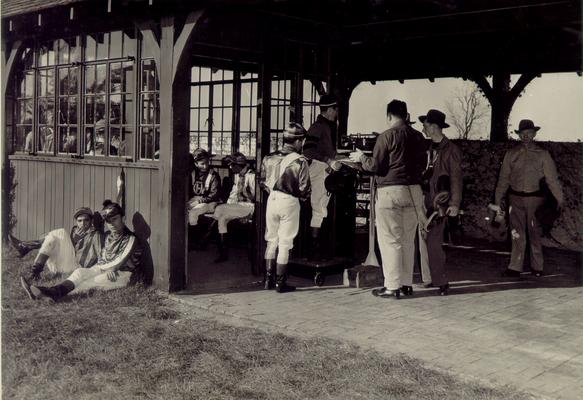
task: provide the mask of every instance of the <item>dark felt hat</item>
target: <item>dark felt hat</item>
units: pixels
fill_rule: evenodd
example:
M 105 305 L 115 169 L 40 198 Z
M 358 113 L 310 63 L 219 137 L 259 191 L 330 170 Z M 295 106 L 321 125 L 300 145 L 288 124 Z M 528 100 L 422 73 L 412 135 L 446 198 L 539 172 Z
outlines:
M 241 152 L 236 152 L 231 155 L 226 156 L 223 160 L 224 163 L 229 166 L 233 164 L 243 166 L 247 165 L 247 159 L 244 154 L 240 153 Z
M 541 128 L 537 126 L 536 127 L 533 121 L 528 119 L 524 119 L 519 122 L 519 126 L 517 130 L 515 130 L 515 133 L 518 133 L 524 130 L 528 130 L 531 129 L 537 131 Z
M 103 209 L 101 213 L 103 218 L 103 219 L 107 221 L 108 219 L 117 215 L 124 216 L 124 213 L 122 207 L 117 203 L 113 202 L 110 200 L 105 200 L 103 203 Z
M 427 115 L 420 116 L 419 119 L 423 124 L 426 120 L 428 124 L 429 123 L 437 124 L 440 128 L 448 128 L 450 125 L 445 122 L 446 117 L 444 113 L 440 111 L 435 109 L 432 109 L 427 112 Z
M 320 107 L 329 107 L 336 106 L 337 104 L 337 100 L 335 96 L 330 94 L 325 94 L 320 97 L 319 104 Z
M 91 218 L 93 217 L 93 213 L 91 209 L 88 207 L 79 207 L 75 212 L 73 218 L 76 219 L 81 215 L 86 215 L 90 217 Z
M 193 153 L 193 158 L 194 162 L 204 159 L 211 159 L 209 158 L 213 156 L 206 150 L 201 148 L 197 148 Z

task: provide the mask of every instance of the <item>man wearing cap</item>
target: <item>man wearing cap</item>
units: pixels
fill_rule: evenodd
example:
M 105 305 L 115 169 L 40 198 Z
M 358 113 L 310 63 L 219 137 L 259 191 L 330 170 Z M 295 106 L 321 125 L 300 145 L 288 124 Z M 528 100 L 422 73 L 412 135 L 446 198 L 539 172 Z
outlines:
M 209 164 L 210 156 L 208 152 L 201 148 L 197 148 L 193 154 L 193 170 L 189 177 L 189 200 L 187 204 L 189 226 L 193 227 L 189 231 L 189 237 L 193 240 L 197 235 L 196 228 L 200 215 L 214 211 L 219 200 L 220 184 L 220 177 L 217 171 L 211 168 Z
M 338 108 L 336 98 L 332 95 L 322 95 L 319 102 L 320 113 L 315 121 L 309 129 L 303 147 L 303 154 L 310 162 L 309 170 L 312 188 L 311 199 L 312 216 L 310 222 L 312 242 L 313 246 L 310 256 L 311 259 L 317 259 L 321 257 L 320 250 L 320 230 L 324 219 L 327 215 L 327 208 L 330 197 L 325 187 L 325 179 L 328 175 L 330 170 L 339 170 L 342 164 L 335 159 L 336 153 L 336 147 L 334 143 L 336 128 L 336 122 L 338 114 Z
M 381 254 L 384 279 L 384 287 L 373 290 L 373 295 L 385 298 L 399 298 L 402 291 L 406 295 L 412 295 L 412 276 L 414 260 L 415 238 L 418 224 L 424 225 L 426 221 L 423 204 L 423 197 L 420 185 L 422 172 L 426 164 L 425 140 L 420 132 L 412 128 L 408 120 L 407 104 L 399 100 L 392 100 L 387 106 L 387 115 L 390 128 L 378 136 L 371 158 L 359 150 L 350 154 L 351 161 L 361 163 L 364 170 L 374 173 L 377 190 L 377 199 L 375 205 L 378 240 Z
M 228 164 L 229 168 L 234 174 L 234 183 L 226 204 L 217 205 L 213 217 L 218 221 L 219 241 L 219 253 L 218 257 L 214 262 L 217 263 L 228 260 L 227 225 L 231 220 L 249 217 L 253 214 L 254 210 L 255 192 L 255 172 L 250 167 L 245 156 L 241 152 L 237 152 L 232 155 L 225 157 L 224 161 Z
M 46 265 L 51 273 L 69 273 L 78 268 L 89 268 L 96 263 L 103 245 L 103 235 L 93 227 L 93 211 L 88 207 L 80 207 L 74 214 L 75 225 L 68 234 L 64 228 L 54 230 L 50 232 L 40 240 L 23 242 L 10 235 L 9 240 L 11 244 L 19 253 L 21 258 L 34 249 L 40 249 L 33 264 L 27 267 L 21 274 L 23 278 L 29 282 L 38 277 Z
M 103 204 L 104 208 L 101 213 L 107 228 L 104 244 L 96 264 L 90 268 L 77 268 L 60 284 L 49 287 L 34 286 L 21 277 L 21 283 L 29 297 L 33 300 L 42 299 L 55 301 L 73 291 L 80 292 L 95 288 L 106 290 L 127 286 L 139 272 L 141 248 L 135 235 L 125 225 L 123 220 L 124 214 L 122 206 L 107 199 Z
M 305 201 L 309 199 L 311 190 L 308 161 L 300 154 L 306 131 L 300 124 L 291 122 L 283 136 L 283 148 L 279 151 L 275 152 L 264 158 L 260 175 L 261 187 L 269 193 L 266 214 L 266 229 L 265 238 L 267 245 L 265 254 L 266 266 L 265 289 L 275 289 L 280 293 L 289 292 L 295 290 L 294 286 L 287 285 L 287 268 L 289 257 L 289 253 L 293 247 L 293 242 L 299 230 L 300 214 L 300 201 Z
M 493 209 L 499 214 L 503 213 L 500 207 L 500 203 L 507 191 L 509 195 L 509 216 L 512 244 L 511 261 L 502 276 L 519 277 L 523 268 L 524 254 L 526 246 L 526 235 L 528 234 L 530 245 L 530 264 L 535 276 L 540 277 L 543 273 L 543 254 L 540 240 L 541 230 L 540 224 L 535 216 L 535 212 L 544 202 L 543 194 L 541 190 L 541 182 L 543 178 L 557 202 L 559 209 L 562 205 L 564 200 L 562 188 L 559 181 L 555 164 L 549 152 L 536 145 L 533 140 L 540 127 L 536 126 L 531 120 L 526 119 L 520 121 L 517 133 L 522 143 L 507 151 L 504 157 L 498 183 L 495 192 L 495 202 Z
M 450 127 L 445 121 L 446 117 L 444 113 L 438 110 L 432 109 L 418 119 L 423 123 L 423 133 L 432 141 L 427 152 L 427 166 L 423 177 L 428 180 L 428 188 L 425 188 L 425 205 L 430 221 L 428 228 L 423 231 L 419 243 L 420 247 L 422 270 L 429 268 L 432 285 L 438 287 L 440 295 L 447 295 L 449 288 L 448 280 L 445 268 L 446 255 L 442 247 L 444 229 L 448 217 L 456 217 L 459 213 L 462 194 L 463 179 L 461 166 L 462 156 L 461 150 L 443 134 L 443 129 Z

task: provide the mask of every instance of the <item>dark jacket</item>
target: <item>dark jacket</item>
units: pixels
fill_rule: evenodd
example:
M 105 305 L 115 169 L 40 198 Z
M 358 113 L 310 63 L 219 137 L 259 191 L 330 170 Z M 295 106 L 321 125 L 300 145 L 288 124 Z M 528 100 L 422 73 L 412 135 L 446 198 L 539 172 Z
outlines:
M 429 198 L 433 200 L 438 192 L 438 179 L 442 176 L 449 176 L 450 198 L 448 205 L 451 206 L 460 207 L 462 195 L 463 177 L 461 166 L 462 158 L 462 153 L 458 146 L 453 143 L 445 136 L 440 143 L 433 143 L 427 151 L 434 152 L 434 156 L 429 158 L 433 160 L 433 172 L 429 181 Z
M 211 168 L 206 173 L 202 173 L 195 168 L 189 178 L 190 183 L 189 188 L 189 198 L 196 196 L 201 196 L 202 198 L 201 203 L 219 202 L 220 190 L 221 181 L 218 172 Z
M 393 127 L 382 133 L 377 138 L 373 152 L 372 157 L 363 157 L 362 164 L 362 168 L 366 171 L 372 172 L 376 175 L 375 179 L 377 187 L 397 185 L 413 185 L 421 183 L 421 174 L 425 168 L 426 160 L 426 154 L 425 152 L 427 145 L 423 136 L 420 132 L 414 129 L 408 124 L 402 123 L 401 125 Z
M 275 152 L 264 158 L 262 165 L 260 178 L 262 187 L 269 192 L 273 190 L 285 193 L 298 198 L 303 201 L 309 199 L 311 192 L 311 184 L 309 174 L 309 168 L 307 160 L 303 156 L 299 156 L 289 163 L 282 174 L 280 167 L 281 163 L 288 155 L 293 154 L 290 150 L 285 147 L 280 151 Z
M 334 159 L 336 155 L 336 148 L 334 142 L 336 127 L 336 123 L 327 119 L 320 114 L 315 121 L 310 127 L 307 133 L 302 153 L 307 159 L 315 159 L 326 163 L 329 159 Z

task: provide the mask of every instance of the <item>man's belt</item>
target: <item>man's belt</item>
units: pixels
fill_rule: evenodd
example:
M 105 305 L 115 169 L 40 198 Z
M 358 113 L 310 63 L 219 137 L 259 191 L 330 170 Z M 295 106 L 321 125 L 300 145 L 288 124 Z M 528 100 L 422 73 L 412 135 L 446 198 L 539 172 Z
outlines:
M 517 191 L 511 188 L 510 187 L 509 192 L 512 196 L 513 195 L 520 197 L 544 197 L 543 191 L 539 190 L 532 192 L 527 192 Z

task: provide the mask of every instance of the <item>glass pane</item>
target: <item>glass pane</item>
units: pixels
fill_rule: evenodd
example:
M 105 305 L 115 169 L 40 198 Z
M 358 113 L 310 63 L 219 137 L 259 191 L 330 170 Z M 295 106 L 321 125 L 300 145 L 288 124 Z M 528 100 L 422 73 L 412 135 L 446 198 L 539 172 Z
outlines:
M 95 127 L 97 131 L 97 134 L 102 133 L 105 129 L 105 112 L 106 108 L 105 103 L 105 96 L 94 96 L 95 106 Z
M 46 71 L 46 88 L 47 90 L 46 94 L 49 95 L 54 95 L 55 93 L 55 69 L 51 69 Z
M 200 81 L 202 82 L 206 82 L 210 81 L 211 76 L 211 72 L 210 68 L 201 67 L 201 76 Z
M 85 92 L 88 93 L 95 93 L 96 86 L 95 75 L 95 71 L 96 67 L 94 66 L 86 66 L 85 69 Z
M 22 65 L 24 70 L 33 68 L 34 66 L 34 56 L 33 58 L 34 53 L 32 48 L 30 47 L 26 47 L 22 54 Z
M 122 54 L 122 32 L 120 31 L 114 31 L 109 34 L 110 38 L 110 53 L 109 57 L 112 58 L 120 58 Z
M 38 66 L 40 67 L 49 65 L 48 64 L 48 45 L 45 43 L 39 46 L 39 53 Z
M 223 70 L 217 69 L 211 69 L 211 80 L 214 81 L 218 81 L 223 80 Z
M 120 124 L 121 120 L 121 100 L 122 96 L 120 95 L 111 95 L 110 98 L 110 103 L 109 116 L 110 124 L 115 125 L 116 125 Z
M 95 35 L 95 36 L 97 44 L 97 60 L 107 59 L 108 55 L 108 42 L 109 34 L 107 33 L 99 33 Z
M 225 70 L 224 73 L 224 80 L 232 80 L 233 78 L 233 71 L 227 70 Z
M 209 104 L 210 99 L 209 94 L 209 87 L 207 86 L 201 86 L 200 89 L 200 106 L 208 106 Z
M 109 154 L 112 156 L 118 156 L 119 154 L 119 150 L 121 143 L 121 132 L 120 128 L 110 128 L 110 135 Z
M 242 131 L 246 131 L 250 130 L 250 108 L 248 107 L 244 107 L 246 108 L 241 108 L 240 113 L 240 130 Z
M 65 39 L 60 39 L 57 41 L 58 53 L 58 63 L 60 64 L 64 64 L 69 63 L 69 45 Z
M 207 135 L 206 132 L 200 134 L 199 139 L 198 147 L 204 148 L 205 149 L 210 150 L 208 138 L 208 133 Z
M 122 81 L 121 68 L 122 64 L 120 63 L 112 63 L 110 67 L 110 91 L 113 93 L 117 93 L 121 92 L 122 88 Z
M 65 125 L 69 123 L 68 116 L 68 98 L 62 96 L 59 100 L 58 119 L 58 124 L 63 125 Z
M 156 128 L 155 130 L 154 149 L 154 159 L 159 159 L 160 141 L 160 132 L 159 128 Z
M 106 64 L 101 64 L 96 66 L 96 75 L 95 92 L 98 93 L 104 93 L 106 89 L 105 83 L 106 79 Z
M 202 130 L 208 130 L 209 124 L 208 117 L 209 119 L 209 110 L 205 108 L 199 110 L 199 114 L 200 128 Z
M 252 131 L 256 131 L 257 129 L 257 108 L 255 107 L 253 107 L 249 110 L 251 111 L 250 122 L 250 130 Z
M 223 130 L 222 109 L 220 108 L 215 108 L 214 110 L 213 108 L 212 123 L 212 130 L 215 131 L 221 131 Z
M 69 94 L 69 72 L 67 68 L 60 68 L 58 71 L 59 91 L 59 95 Z
M 46 124 L 51 125 L 54 121 L 54 100 L 46 98 L 39 98 L 38 102 L 39 114 L 39 124 Z
M 223 104 L 223 96 L 222 85 L 213 85 L 213 106 L 217 107 L 221 107 Z
M 78 85 L 79 69 L 78 67 L 74 67 L 69 69 L 69 94 L 77 94 L 78 90 Z
M 33 97 L 34 91 L 34 71 L 28 71 L 27 73 L 26 71 L 25 84 L 25 97 Z
M 97 48 L 95 37 L 92 35 L 87 35 L 85 39 L 85 60 L 88 61 L 92 61 L 96 59 L 96 46 Z
M 95 127 L 94 146 L 94 150 L 95 154 L 93 155 L 100 156 L 105 155 L 105 127 L 100 124 L 96 123 Z
M 124 107 L 122 124 L 133 124 L 134 122 L 134 117 L 133 110 L 134 112 L 133 103 L 133 96 L 129 95 L 125 95 L 124 98 L 124 103 L 123 107 Z
M 122 128 L 122 134 L 121 141 L 119 149 L 119 155 L 122 156 L 131 157 L 133 152 L 134 144 L 134 138 L 133 129 L 126 127 Z
M 79 62 L 81 58 L 81 48 L 79 45 L 79 37 L 75 37 L 70 39 L 69 38 L 70 56 L 70 62 Z
M 150 127 L 146 127 L 141 129 L 140 148 L 140 158 L 145 159 L 153 159 L 154 147 L 154 129 Z
M 223 122 L 222 129 L 228 131 L 232 131 L 232 108 L 226 108 L 224 109 L 223 110 Z
M 136 33 L 134 29 L 127 29 L 129 30 L 124 30 L 123 35 L 123 57 L 133 56 L 134 58 L 136 55 Z
M 77 116 L 77 106 L 78 108 L 77 101 L 77 97 L 69 97 L 68 105 L 69 105 L 68 113 L 69 119 L 69 124 L 73 125 L 77 124 L 78 121 Z
M 20 122 L 26 124 L 32 124 L 33 120 L 33 99 L 29 100 L 22 101 L 22 111 L 21 115 Z
M 15 140 L 15 151 L 33 152 L 33 137 L 32 128 L 29 126 L 21 126 L 17 127 Z
M 223 93 L 224 105 L 227 106 L 233 106 L 233 84 L 225 84 L 224 87 Z
M 52 42 L 48 43 L 48 65 L 55 65 L 56 61 L 56 55 L 55 48 L 57 44 L 57 41 Z
M 142 124 L 154 124 L 154 116 L 155 112 L 154 107 L 154 94 L 143 94 L 142 97 Z
M 199 110 L 197 109 L 191 109 L 190 112 L 190 121 L 189 130 L 192 131 L 197 131 L 200 129 L 199 124 Z
M 159 108 L 160 110 L 159 101 L 159 96 L 156 92 L 155 97 L 155 123 L 158 124 L 160 123 L 160 115 Z
M 155 90 L 155 78 L 156 80 L 155 62 L 152 60 L 145 60 L 142 64 L 142 91 L 151 91 Z
M 193 66 L 191 69 L 191 82 L 196 83 L 200 81 L 200 67 L 196 66 Z
M 193 107 L 198 107 L 199 105 L 199 99 L 200 89 L 198 86 L 195 86 L 191 87 L 191 95 L 190 106 Z
M 134 79 L 133 74 L 133 63 L 131 62 L 127 62 L 123 63 L 123 86 L 122 90 L 125 92 L 133 92 Z
M 77 153 L 77 131 L 75 127 L 67 128 L 69 127 L 61 127 L 59 130 L 60 134 L 59 135 L 60 138 L 59 143 L 59 152 L 64 153 Z
M 48 153 L 52 153 L 54 148 L 54 131 L 51 127 L 43 126 L 39 126 L 39 136 L 38 151 Z
M 85 123 L 89 125 L 90 125 L 94 124 L 95 120 L 94 119 L 94 98 L 92 97 L 87 97 L 85 100 Z
M 88 155 L 95 155 L 95 147 L 94 145 L 95 141 L 94 132 L 93 128 L 87 127 L 89 128 L 85 128 L 85 146 L 84 153 Z
M 253 87 L 254 83 L 250 83 L 246 82 L 248 83 L 242 83 L 241 86 L 241 105 L 243 106 L 247 106 L 252 104 Z

